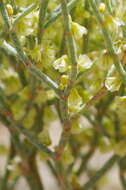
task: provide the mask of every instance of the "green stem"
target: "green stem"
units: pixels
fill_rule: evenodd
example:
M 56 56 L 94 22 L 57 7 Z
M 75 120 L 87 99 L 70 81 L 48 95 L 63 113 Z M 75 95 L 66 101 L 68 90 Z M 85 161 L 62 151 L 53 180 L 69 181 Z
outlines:
M 45 74 L 43 73 L 31 63 L 31 61 L 27 55 L 25 54 L 16 33 L 13 30 L 9 24 L 9 19 L 5 8 L 3 2 L 3 0 L 1 0 L 0 9 L 1 12 L 5 23 L 8 28 L 9 30 L 10 28 L 10 33 L 11 39 L 12 39 L 15 46 L 15 48 L 17 52 L 17 57 L 18 55 L 20 59 L 27 68 L 28 69 L 33 73 L 34 73 L 35 76 L 44 82 L 50 87 L 54 89 L 57 94 L 58 92 L 58 96 L 60 92 L 58 88 L 58 85 L 51 79 Z M 15 53 L 15 52 L 10 49 L 11 50 L 14 55 Z M 9 46 L 8 47 L 9 49 Z
M 38 30 L 38 44 L 41 44 L 42 39 L 44 31 L 44 26 L 45 20 L 47 9 L 48 4 L 49 0 L 44 0 L 41 2 L 39 14 Z
M 7 13 L 7 9 L 6 11 L 3 1 L 4 0 L 1 0 L 0 3 L 0 10 L 3 18 L 6 26 L 8 30 L 9 28 L 10 30 L 10 25 L 9 18 Z
M 71 123 L 69 119 L 68 112 L 68 104 L 67 100 L 62 100 L 61 98 L 60 103 L 60 109 L 61 117 L 63 124 L 63 132 L 62 132 L 58 148 L 57 148 L 56 153 L 57 159 L 59 156 L 59 159 L 62 155 L 65 147 L 68 142 L 70 135 Z
M 113 155 L 104 165 L 102 168 L 98 170 L 94 176 L 90 178 L 88 182 L 85 184 L 84 185 L 81 189 L 82 190 L 87 190 L 91 188 L 99 179 L 105 175 L 105 174 L 114 164 L 116 162 L 119 160 L 119 156 L 115 155 Z
M 36 67 L 36 66 L 32 64 L 33 65 L 31 65 L 27 67 L 32 74 L 33 74 L 38 78 L 40 79 L 38 80 L 42 80 L 44 82 L 51 88 L 59 95 L 60 95 L 60 91 L 58 87 L 57 83 L 56 83 L 50 78 Z
M 49 156 L 50 154 L 50 157 L 54 158 L 54 153 L 48 148 L 39 141 L 35 136 L 31 134 L 31 132 L 22 126 L 21 127 L 20 123 L 13 121 L 15 120 L 11 117 L 13 116 L 7 116 L 1 113 L 3 115 L 0 115 L 3 119 L 7 121 L 7 124 L 5 123 L 7 127 L 8 127 L 10 131 L 12 131 L 14 136 L 12 137 L 15 137 L 11 139 L 15 141 L 13 142 L 17 145 L 19 144 L 18 141 L 19 141 L 17 135 L 17 131 L 16 133 L 15 129 L 19 131 L 22 134 L 27 137 L 27 138 L 31 143 L 32 144 L 38 149 L 48 154 Z M 5 96 L 3 98 L 2 95 L 5 95 L 1 93 L 3 92 L 1 92 L 0 97 L 1 104 L 4 106 L 7 111 L 11 111 L 10 110 L 7 104 L 6 105 L 7 100 Z M 20 148 L 21 150 L 19 151 L 23 151 L 21 147 Z
M 28 183 L 31 190 L 43 190 L 43 188 L 40 177 L 38 171 L 36 163 L 36 155 L 35 153 L 29 157 L 25 160 L 23 160 L 22 165 L 22 170 L 23 174 L 25 177 Z
M 26 8 L 26 9 L 15 18 L 13 22 L 13 26 L 23 18 L 30 13 L 37 7 L 37 3 L 34 3 L 32 4 Z
M 13 56 L 17 57 L 17 52 L 13 46 L 12 46 L 4 40 L 2 45 L 1 46 L 2 49 L 5 50 L 6 53 Z
M 123 189 L 126 190 L 126 185 L 125 172 L 125 164 L 126 156 L 124 156 L 119 160 L 118 164 L 119 168 L 119 175 L 121 184 Z
M 43 144 L 33 135 L 28 131 L 30 130 L 27 130 L 27 129 L 23 127 L 18 124 L 15 123 L 11 126 L 15 128 L 21 133 L 25 136 L 26 136 L 27 139 L 38 149 L 46 153 L 51 157 L 55 156 L 54 155 L 54 153 L 48 148 Z
M 48 15 L 47 20 L 48 21 L 44 24 L 44 28 L 46 28 L 58 18 L 59 18 L 59 15 L 60 17 L 62 13 L 61 6 L 62 5 L 58 5 L 52 12 L 52 13 Z M 71 0 L 71 1 L 67 3 L 67 7 L 70 12 L 73 8 L 74 8 L 76 4 L 79 0 Z
M 90 33 L 91 23 L 91 19 L 89 18 L 84 18 L 83 25 L 87 28 L 88 32 L 86 35 L 83 35 L 83 52 L 81 52 L 86 54 L 88 52 L 89 42 L 90 35 L 91 31 Z M 89 2 L 87 1 L 85 1 L 85 6 L 84 10 L 87 11 L 89 11 Z
M 67 176 L 65 172 L 61 162 L 59 161 L 61 160 L 55 160 L 55 165 L 57 176 L 59 183 L 61 186 L 62 190 L 73 190 L 72 186 L 71 185 L 68 181 Z
M 73 85 L 76 79 L 77 75 L 77 58 L 76 51 L 75 47 L 74 40 L 71 30 L 71 25 L 69 16 L 69 12 L 67 6 L 67 1 L 65 0 L 61 0 L 62 11 L 64 19 L 65 34 L 66 36 L 67 43 L 67 47 L 70 59 L 71 59 L 72 67 L 71 72 L 70 81 L 67 88 L 66 89 L 62 94 L 60 102 L 60 111 L 63 123 L 63 130 L 59 144 L 58 148 L 56 152 L 56 156 L 60 158 L 66 145 L 69 139 L 71 127 L 71 123 L 69 118 L 68 107 L 68 96 Z
M 86 109 L 95 104 L 104 96 L 108 93 L 108 91 L 106 87 L 104 86 L 98 91 L 97 91 L 95 95 L 88 101 L 84 107 L 84 109 Z
M 95 149 L 91 147 L 89 151 L 83 156 L 82 157 L 82 163 L 81 163 L 79 168 L 77 172 L 76 173 L 78 177 L 82 172 L 82 170 L 83 172 L 86 167 L 89 160 L 92 156 L 94 153 Z
M 108 51 L 113 58 L 114 64 L 121 78 L 123 83 L 126 84 L 126 73 L 123 67 L 117 54 L 114 46 L 110 35 L 101 16 L 101 14 L 99 12 L 97 8 L 96 2 L 95 0 L 91 0 L 89 1 L 92 8 L 93 12 L 97 19 L 101 27 L 104 37 L 106 44 L 106 48 L 107 46 Z
M 79 112 L 72 116 L 73 118 L 80 114 L 81 113 L 85 113 L 83 112 L 87 111 L 88 108 L 94 105 L 104 96 L 108 93 L 108 91 L 106 87 L 104 85 L 100 90 L 99 89 L 97 93 L 96 91 L 96 94 L 87 102 L 85 103 L 87 104 L 84 104 Z
M 76 79 L 77 75 L 77 57 L 75 44 L 73 36 L 71 29 L 71 22 L 69 16 L 69 11 L 67 7 L 67 3 L 66 0 L 61 0 L 62 10 L 63 15 L 64 19 L 64 23 L 65 31 L 67 46 L 68 52 L 71 62 L 71 74 L 68 86 L 66 90 L 65 94 L 67 97 Z
M 26 66 L 33 75 L 34 75 L 40 80 L 44 82 L 50 87 L 58 94 L 60 94 L 60 89 L 59 91 L 58 87 L 57 83 L 56 83 L 50 78 L 36 67 L 35 65 L 31 64 L 30 66 Z M 23 56 L 25 55 L 21 52 L 21 48 L 19 49 L 20 48 L 16 48 L 16 49 L 5 41 L 4 41 L 1 47 L 5 50 L 6 50 L 7 53 L 16 57 L 18 57 L 18 53 L 19 52 L 21 58 L 22 56 L 22 60 L 26 61 L 25 60 L 27 59 Z M 18 50 L 18 52 L 16 51 Z
M 113 14 L 112 5 L 112 4 L 111 0 L 105 0 L 105 2 L 107 6 L 107 8 L 110 14 Z
M 15 46 L 16 52 L 17 50 L 17 55 L 24 64 L 26 66 L 31 63 L 30 59 L 28 57 L 23 50 L 23 49 L 18 38 L 16 33 L 15 33 L 13 29 L 10 31 L 10 35 L 13 42 Z

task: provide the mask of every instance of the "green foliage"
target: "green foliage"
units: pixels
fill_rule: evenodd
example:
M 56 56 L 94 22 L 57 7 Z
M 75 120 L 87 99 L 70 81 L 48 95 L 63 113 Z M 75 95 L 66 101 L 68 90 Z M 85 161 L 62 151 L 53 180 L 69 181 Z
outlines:
M 44 188 L 38 172 L 38 167 L 36 163 L 38 158 L 47 164 L 58 182 L 59 189 L 66 190 L 78 190 L 99 189 L 104 185 L 103 175 L 116 163 L 119 167 L 122 186 L 126 190 L 126 183 L 123 168 L 125 169 L 126 161 L 126 86 L 126 11 L 126 2 L 122 0 L 52 0 L 35 1 L 31 0 L 0 0 L 0 122 L 7 127 L 10 134 L 10 147 L 6 148 L 4 145 L 0 145 L 0 156 L 7 156 L 7 164 L 5 170 L 4 175 L 0 177 L 0 189 L 5 190 L 16 189 L 16 184 L 21 175 L 24 176 L 31 190 L 43 190 Z M 101 153 L 112 153 L 112 156 L 101 168 L 94 172 L 90 164 L 90 160 L 97 149 Z M 57 137 L 61 128 L 57 131 L 57 126 L 53 128 L 56 137 L 52 137 L 51 124 L 59 125 L 59 120 L 62 127 L 61 137 Z M 89 179 L 85 184 L 79 182 L 81 174 L 86 174 Z M 57 143 L 52 141 L 55 138 L 60 140 Z M 20 158 L 18 163 L 14 158 Z

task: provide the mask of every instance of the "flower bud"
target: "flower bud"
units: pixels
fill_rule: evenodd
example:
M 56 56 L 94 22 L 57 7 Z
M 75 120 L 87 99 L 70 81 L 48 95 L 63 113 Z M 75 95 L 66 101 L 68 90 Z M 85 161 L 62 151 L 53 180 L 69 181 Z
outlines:
M 14 14 L 13 7 L 9 4 L 7 4 L 6 7 L 7 11 L 9 16 L 12 16 Z
M 99 6 L 98 10 L 100 11 L 98 12 L 104 13 L 106 11 L 106 7 L 104 3 L 100 3 Z
M 68 75 L 62 75 L 60 81 L 60 89 L 62 90 L 67 86 L 69 78 Z

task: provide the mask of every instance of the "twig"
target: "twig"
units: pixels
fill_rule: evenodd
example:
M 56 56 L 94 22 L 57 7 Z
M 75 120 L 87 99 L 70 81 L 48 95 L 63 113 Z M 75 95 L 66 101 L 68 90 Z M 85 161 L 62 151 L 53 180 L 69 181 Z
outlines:
M 67 3 L 66 0 L 61 0 L 62 10 L 63 15 L 64 19 L 64 24 L 65 30 L 66 40 L 68 53 L 71 61 L 71 74 L 68 86 L 66 90 L 65 91 L 65 96 L 69 96 L 68 95 L 76 79 L 77 75 L 77 57 L 75 44 L 73 36 L 71 29 L 71 25 L 69 16 L 69 12 L 67 7 Z
M 44 25 L 44 28 L 46 28 L 58 18 L 59 18 L 59 15 L 60 17 L 62 13 L 61 6 L 62 5 L 58 5 L 52 12 L 52 13 L 47 16 L 47 21 Z M 79 0 L 71 0 L 71 1 L 67 3 L 67 7 L 69 11 L 73 10 L 71 9 L 74 8 L 76 4 Z
M 124 156 L 119 160 L 118 164 L 119 168 L 119 175 L 121 184 L 123 189 L 126 190 L 126 180 L 124 175 L 125 173 L 125 168 L 124 170 L 125 165 L 125 162 L 126 156 Z
M 16 33 L 14 32 L 9 23 L 9 18 L 7 14 L 6 10 L 3 3 L 3 0 L 1 0 L 0 6 L 0 10 L 3 17 L 3 19 L 8 29 L 9 31 L 10 29 L 10 33 L 11 39 L 12 39 L 15 46 L 16 52 L 17 50 L 17 55 L 26 67 L 28 69 L 33 73 L 34 73 L 35 76 L 44 82 L 47 83 L 48 86 L 54 89 L 54 90 L 59 96 L 60 90 L 58 89 L 58 85 L 51 79 L 45 74 L 37 68 L 36 67 L 36 66 L 32 64 L 30 59 L 28 57 L 23 50 L 23 49 L 18 38 Z
M 91 6 L 94 14 L 96 17 L 101 27 L 103 35 L 104 35 L 105 43 L 106 41 L 106 46 L 108 50 L 108 51 L 113 58 L 114 64 L 121 78 L 123 83 L 126 84 L 126 73 L 123 67 L 117 54 L 114 46 L 110 35 L 108 30 L 107 29 L 103 20 L 97 8 L 96 1 L 94 0 L 89 0 Z
M 20 15 L 16 17 L 13 22 L 13 26 L 23 18 L 30 13 L 32 12 L 30 11 L 32 11 L 37 7 L 37 3 L 34 3 L 32 4 L 26 8 L 23 12 L 19 14 Z
M 13 127 L 17 129 L 21 133 L 25 136 L 26 136 L 27 139 L 38 149 L 46 153 L 52 157 L 54 156 L 54 153 L 48 148 L 43 144 L 33 135 L 32 135 L 30 131 L 16 123 L 13 123 L 11 127 Z
M 113 155 L 104 165 L 101 169 L 98 170 L 94 176 L 90 178 L 88 182 L 85 184 L 84 185 L 81 189 L 82 190 L 87 190 L 91 188 L 99 179 L 105 175 L 105 174 L 114 164 L 116 162 L 119 160 L 119 156 L 117 155 Z
M 63 123 L 63 130 L 59 144 L 59 146 L 56 151 L 56 155 L 58 158 L 61 157 L 63 151 L 68 141 L 70 135 L 71 123 L 70 118 L 69 120 L 68 107 L 68 96 L 73 85 L 76 79 L 77 75 L 77 58 L 74 41 L 73 34 L 72 36 L 70 21 L 69 16 L 69 12 L 67 7 L 67 3 L 66 0 L 61 0 L 62 11 L 64 19 L 65 33 L 66 34 L 67 46 L 68 51 L 71 61 L 72 69 L 71 67 L 71 72 L 70 81 L 66 89 L 62 94 L 60 102 L 60 110 Z
M 110 14 L 113 14 L 112 5 L 112 1 L 110 0 L 105 0 L 105 2 L 107 6 L 107 8 Z
M 87 103 L 83 105 L 79 111 L 74 115 L 70 116 L 73 118 L 77 117 L 80 113 L 84 113 L 87 109 L 90 109 L 88 108 L 94 105 L 104 96 L 108 93 L 108 91 L 106 87 L 104 85 L 100 90 L 99 89 L 97 93 L 96 91 L 96 93 Z
M 96 102 L 100 100 L 103 96 L 105 96 L 108 92 L 107 88 L 105 86 L 103 87 L 97 92 L 96 93 L 86 104 L 84 107 L 84 109 L 86 109 L 95 104 L 96 104 Z
M 46 14 L 48 4 L 49 0 L 44 0 L 41 2 L 39 14 L 38 30 L 38 43 L 41 44 L 42 39 L 44 31 L 44 26 Z
M 60 95 L 60 91 L 58 87 L 57 83 L 56 83 L 50 78 L 36 67 L 36 66 L 32 64 L 33 65 L 28 66 L 29 71 L 33 74 L 38 78 L 43 81 L 51 88 L 59 95 Z

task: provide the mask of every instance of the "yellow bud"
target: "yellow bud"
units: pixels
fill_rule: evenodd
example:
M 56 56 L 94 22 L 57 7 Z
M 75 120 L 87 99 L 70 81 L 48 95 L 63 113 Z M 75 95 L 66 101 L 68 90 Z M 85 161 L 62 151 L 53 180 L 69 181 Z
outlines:
M 67 86 L 69 78 L 67 75 L 62 75 L 60 81 L 60 89 L 62 89 L 62 90 Z
M 7 4 L 6 7 L 7 11 L 9 16 L 12 16 L 14 12 L 13 9 L 13 7 L 9 4 Z
M 104 13 L 106 9 L 106 7 L 104 3 L 100 3 L 99 6 L 99 8 L 98 8 L 101 13 Z

